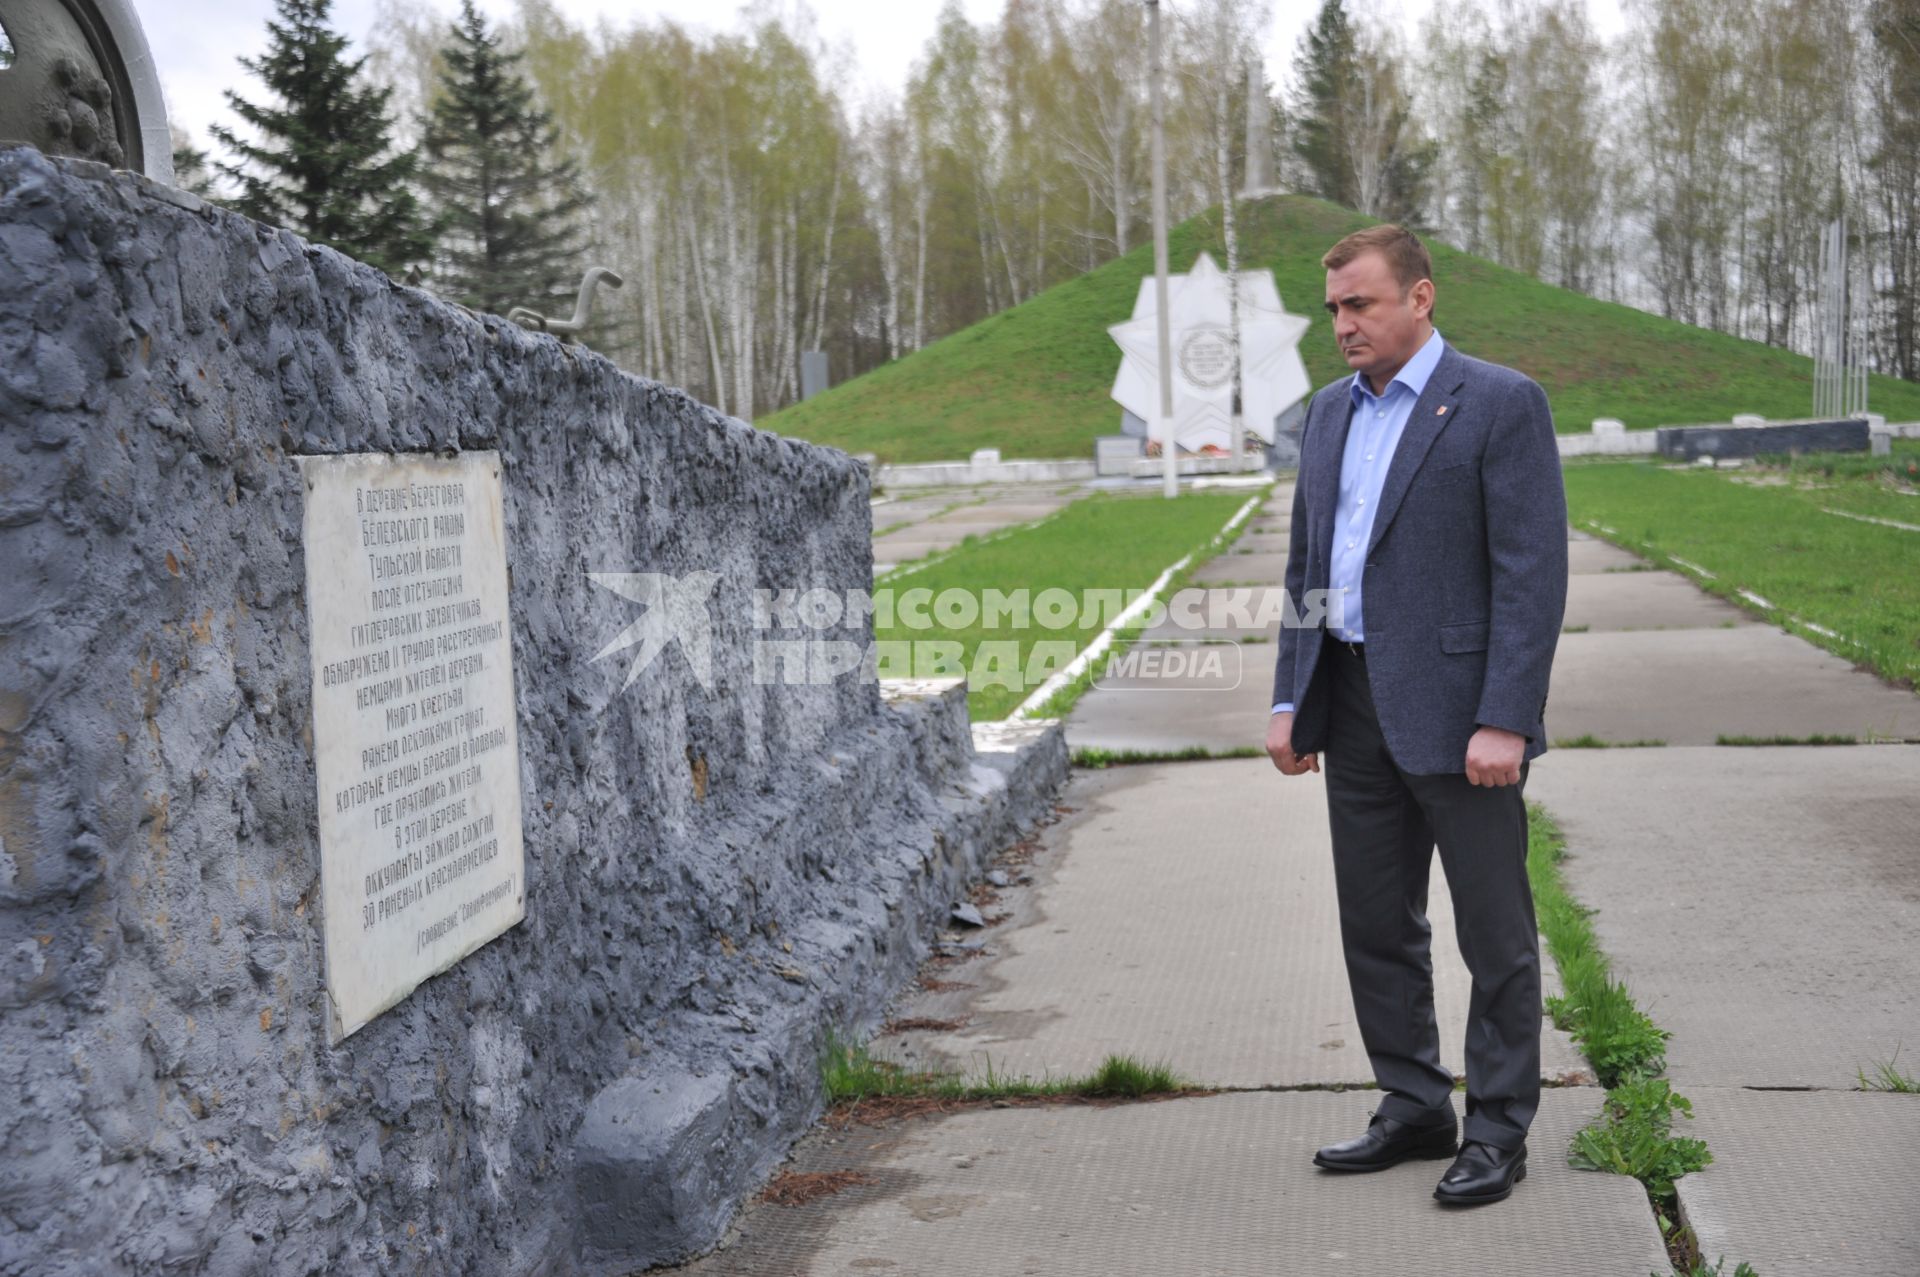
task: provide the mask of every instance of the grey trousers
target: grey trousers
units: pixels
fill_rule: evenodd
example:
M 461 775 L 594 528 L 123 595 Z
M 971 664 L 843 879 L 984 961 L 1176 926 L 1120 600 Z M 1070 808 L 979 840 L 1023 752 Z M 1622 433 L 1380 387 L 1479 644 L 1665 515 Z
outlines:
M 1322 651 L 1332 709 L 1324 762 L 1344 956 L 1362 1039 L 1383 1095 L 1377 1113 L 1414 1124 L 1452 1122 L 1453 1077 L 1441 1063 L 1433 996 L 1427 899 L 1431 862 L 1436 843 L 1452 894 L 1459 947 L 1472 978 L 1465 1047 L 1467 1090 L 1464 1137 L 1510 1150 L 1521 1146 L 1539 1105 L 1542 1000 L 1538 934 L 1526 867 L 1527 827 L 1523 793 L 1528 764 L 1522 764 L 1520 786 L 1476 787 L 1461 774 L 1411 775 L 1397 769 L 1381 734 L 1363 659 L 1329 636 Z

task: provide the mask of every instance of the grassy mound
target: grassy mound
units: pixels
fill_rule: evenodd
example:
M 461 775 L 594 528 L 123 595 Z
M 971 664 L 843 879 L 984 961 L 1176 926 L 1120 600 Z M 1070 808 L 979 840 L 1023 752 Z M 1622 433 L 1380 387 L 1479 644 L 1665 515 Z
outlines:
M 980 447 L 998 447 L 1006 457 L 1090 457 L 1094 436 L 1118 432 L 1120 410 L 1108 396 L 1120 357 L 1105 328 L 1129 318 L 1140 280 L 1152 272 L 1150 244 L 888 365 L 759 421 L 767 429 L 901 462 L 961 459 Z M 1438 328 L 1461 351 L 1522 369 L 1546 387 L 1561 431 L 1585 431 L 1596 416 L 1618 417 L 1634 428 L 1729 419 L 1748 412 L 1779 418 L 1808 415 L 1812 400 L 1812 360 L 1560 289 L 1437 243 L 1429 243 L 1435 258 Z M 1243 262 L 1272 269 L 1286 306 L 1315 319 L 1302 347 L 1315 386 L 1346 375 L 1323 312 L 1324 276 L 1318 258 L 1337 239 L 1370 219 L 1309 197 L 1279 196 L 1241 205 Z M 1203 216 L 1176 227 L 1169 239 L 1174 270 L 1185 271 L 1202 250 L 1225 262 L 1217 217 Z M 1920 385 L 1875 376 L 1869 393 L 1873 407 L 1893 420 L 1920 420 Z

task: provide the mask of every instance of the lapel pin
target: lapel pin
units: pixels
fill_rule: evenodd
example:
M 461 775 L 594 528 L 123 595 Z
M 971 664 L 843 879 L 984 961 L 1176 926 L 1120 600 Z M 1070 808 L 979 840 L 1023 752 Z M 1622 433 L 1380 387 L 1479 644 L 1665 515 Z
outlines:
M 1443 405 L 1437 408 L 1436 415 L 1444 416 L 1447 411 L 1447 406 Z

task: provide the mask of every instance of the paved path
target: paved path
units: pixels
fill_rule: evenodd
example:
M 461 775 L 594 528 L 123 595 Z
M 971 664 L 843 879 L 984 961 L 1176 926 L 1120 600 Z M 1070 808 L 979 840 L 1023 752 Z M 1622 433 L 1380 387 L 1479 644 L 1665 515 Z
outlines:
M 790 1166 L 800 1172 L 855 1170 L 870 1181 L 801 1207 L 755 1205 L 738 1220 L 734 1244 L 689 1269 L 706 1277 L 784 1277 L 789 1274 L 881 1273 L 937 1277 L 1313 1277 L 1348 1273 L 1435 1277 L 1640 1277 L 1665 1269 L 1664 1252 L 1637 1182 L 1572 1170 L 1554 1156 L 1530 1155 L 1528 1178 L 1502 1207 L 1449 1212 L 1429 1196 L 1444 1162 L 1407 1163 L 1377 1175 L 1337 1176 L 1314 1169 L 1301 1151 L 1346 1134 L 1365 1117 L 1355 1095 L 1268 1092 L 1233 1094 L 1101 1107 L 985 1108 L 808 1139 Z M 1534 1129 L 1539 1149 L 1562 1147 L 1597 1108 L 1601 1092 L 1584 1088 L 1546 1092 Z
M 1909 1075 L 1920 1074 L 1920 837 L 1913 801 L 1920 792 L 1920 745 L 1716 747 L 1720 736 L 1920 737 L 1920 699 L 1665 572 L 1632 570 L 1633 555 L 1575 533 L 1568 625 L 1557 656 L 1547 724 L 1557 738 L 1590 733 L 1604 740 L 1666 739 L 1670 748 L 1554 750 L 1535 764 L 1527 790 L 1560 820 L 1569 844 L 1568 877 L 1617 973 L 1670 1038 L 1668 1072 L 1697 1115 L 1681 1132 L 1706 1140 L 1715 1163 L 1679 1182 L 1680 1203 L 1708 1258 L 1750 1262 L 1762 1274 L 1838 1273 L 1914 1277 L 1920 1261 L 1920 1096 L 1859 1092 L 1859 1072 L 1896 1057 Z
M 1312 1274 L 1346 1272 L 1647 1274 L 1668 1268 L 1642 1189 L 1630 1179 L 1568 1169 L 1564 1149 L 1601 1101 L 1564 1036 L 1543 1025 L 1543 1103 L 1530 1140 L 1530 1176 L 1508 1204 L 1466 1213 L 1442 1211 L 1429 1198 L 1442 1163 L 1409 1164 L 1379 1176 L 1329 1177 L 1309 1165 L 1312 1148 L 1360 1129 L 1373 1102 L 1340 956 L 1321 780 L 1283 781 L 1259 758 L 1076 771 L 1062 822 L 1048 830 L 994 904 L 981 955 L 937 973 L 952 986 L 903 996 L 894 1015 L 962 1021 L 954 1028 L 882 1033 L 874 1052 L 903 1063 L 1038 1074 L 1088 1071 L 1110 1052 L 1157 1060 L 1228 1093 L 1122 1105 L 976 1108 L 812 1136 L 795 1151 L 791 1170 L 859 1170 L 865 1181 L 798 1209 L 755 1204 L 698 1273 Z M 1556 739 L 1668 740 L 1667 748 L 1555 749 L 1533 766 L 1527 793 L 1558 817 L 1569 841 L 1568 879 L 1620 975 L 1671 1038 L 1669 1073 L 1698 1115 L 1682 1131 L 1708 1140 L 1715 1164 L 1680 1182 L 1682 1206 L 1708 1257 L 1753 1263 L 1761 1274 L 1920 1275 L 1920 1097 L 1857 1091 L 1857 1073 L 1889 1060 L 1920 1074 L 1920 745 L 1749 748 L 1713 745 L 1721 735 L 1920 736 L 1920 701 L 1585 533 L 1569 532 L 1572 587 L 1547 720 Z M 1072 744 L 1130 748 L 1258 745 L 1269 708 L 1274 627 L 1227 623 L 1198 636 L 1238 642 L 1242 677 L 1233 688 L 1176 695 L 1102 688 L 1084 697 L 1068 723 Z M 1283 485 L 1253 520 L 1240 548 L 1196 572 L 1197 591 L 1281 580 L 1291 490 Z M 1459 1070 L 1467 983 L 1437 857 L 1429 896 L 1444 1059 Z M 1197 637 L 1168 623 L 1148 643 Z
M 1712 1166 L 1679 1182 L 1682 1209 L 1710 1260 L 1725 1255 L 1728 1274 L 1741 1256 L 1762 1275 L 1832 1274 L 1907 1277 L 1920 1273 L 1920 1224 L 1915 1215 L 1920 1196 L 1920 1095 L 1837 1091 L 1779 1092 L 1696 1086 L 1687 1090 L 1697 1116 L 1685 1133 L 1706 1140 L 1716 1159 Z
M 1596 910 L 1595 933 L 1639 1002 L 1669 1033 L 1669 1073 L 1697 1115 L 1682 1133 L 1705 1139 L 1716 1161 L 1679 1182 L 1681 1206 L 1708 1256 L 1747 1260 L 1762 1274 L 1836 1273 L 1913 1277 L 1920 1263 L 1920 1096 L 1856 1091 L 1860 1074 L 1890 1060 L 1909 1076 L 1920 1076 L 1920 829 L 1920 745 L 1842 747 L 1690 748 L 1561 751 L 1540 760 L 1528 788 L 1560 820 L 1569 842 L 1568 880 L 1575 897 Z M 1711 724 L 1739 712 L 1702 699 L 1690 707 Z M 1820 653 L 1809 652 L 1809 677 L 1823 675 Z
M 1817 734 L 1920 741 L 1920 699 L 1695 587 L 1689 580 L 1579 532 L 1570 532 L 1570 580 L 1566 627 L 1558 647 L 1546 721 L 1555 742 L 1590 736 L 1611 744 L 1655 740 L 1672 745 L 1714 745 L 1720 736 L 1804 739 Z M 1243 640 L 1230 662 L 1240 680 L 1171 697 L 1155 689 L 1099 688 L 1085 696 L 1067 722 L 1073 748 L 1172 750 L 1197 746 L 1220 751 L 1261 746 L 1272 693 L 1277 626 L 1268 625 L 1256 636 L 1246 630 L 1185 631 L 1171 622 L 1148 633 L 1148 641 L 1201 637 Z M 1273 589 L 1284 579 L 1284 552 L 1220 555 L 1193 575 L 1197 586 L 1250 583 Z M 1291 491 L 1283 486 L 1265 509 L 1284 509 Z
M 895 1062 L 1036 1075 L 1089 1072 L 1111 1053 L 1165 1062 L 1193 1081 L 1231 1092 L 1124 1105 L 979 1108 L 808 1137 L 790 1163 L 793 1171 L 858 1170 L 868 1181 L 799 1208 L 757 1204 L 739 1218 L 730 1245 L 691 1269 L 704 1273 L 1271 1274 L 1415 1271 L 1440 1277 L 1556 1273 L 1640 1276 L 1664 1266 L 1664 1251 L 1641 1187 L 1630 1179 L 1569 1170 L 1562 1151 L 1603 1098 L 1565 1036 L 1543 1025 L 1543 1095 L 1528 1178 L 1510 1203 L 1482 1211 L 1448 1212 L 1430 1196 L 1445 1162 L 1408 1164 L 1377 1176 L 1334 1176 L 1311 1166 L 1313 1149 L 1363 1130 L 1377 1097 L 1359 1040 L 1340 948 L 1325 808 L 1318 776 L 1285 783 L 1263 759 L 1147 765 L 1076 773 L 1063 803 L 1071 810 L 1039 839 L 1016 884 L 990 903 L 982 955 L 936 973 L 954 987 L 915 990 L 896 1004 L 895 1018 L 964 1019 L 956 1030 L 883 1032 L 872 1049 Z M 1448 892 L 1436 858 L 1430 894 L 1437 1004 L 1446 1063 L 1461 1069 L 1469 977 L 1458 953 Z M 1251 717 L 1264 724 L 1265 689 L 1251 700 Z
M 1077 811 L 1047 832 L 1033 890 L 1004 905 L 1013 915 L 992 933 L 992 956 L 966 966 L 972 990 L 915 994 L 901 1003 L 897 1018 L 969 1019 L 959 1031 L 887 1035 L 875 1042 L 876 1053 L 921 1066 L 1033 1076 L 1086 1074 L 1114 1052 L 1167 1063 L 1185 1076 L 1212 1086 L 1372 1085 L 1372 1072 L 1361 1045 L 1342 959 L 1324 789 L 1318 774 L 1283 784 L 1263 758 L 1204 763 L 1165 763 L 1077 773 L 1067 800 Z M 1436 856 L 1429 898 L 1435 956 L 1437 1008 L 1445 1063 L 1461 1077 L 1470 979 L 1457 948 L 1450 894 Z M 1543 1040 L 1543 1077 L 1593 1080 L 1575 1046 L 1548 1023 Z M 1558 992 L 1557 973 L 1548 973 L 1548 993 Z
M 1858 1070 L 1899 1051 L 1910 1073 L 1920 1073 L 1920 939 L 1920 746 L 1880 746 L 1570 750 L 1551 753 L 1536 764 L 1527 790 L 1559 819 L 1568 840 L 1567 880 L 1576 899 L 1599 910 L 1593 922 L 1603 947 L 1648 1014 L 1673 1034 L 1667 1061 L 1676 1086 L 1853 1087 Z

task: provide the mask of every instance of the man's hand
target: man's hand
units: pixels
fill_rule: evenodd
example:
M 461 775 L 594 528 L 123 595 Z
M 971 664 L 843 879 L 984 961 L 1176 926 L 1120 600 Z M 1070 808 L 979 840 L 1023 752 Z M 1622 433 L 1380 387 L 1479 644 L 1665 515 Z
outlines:
M 1492 787 L 1518 784 L 1526 740 L 1525 735 L 1490 726 L 1481 726 L 1469 741 L 1466 756 L 1466 775 L 1472 785 Z
M 1291 743 L 1291 731 L 1294 714 L 1290 710 L 1270 714 L 1269 729 L 1266 740 L 1266 750 L 1280 772 L 1290 776 L 1303 774 L 1308 771 L 1319 772 L 1317 754 L 1295 755 Z

